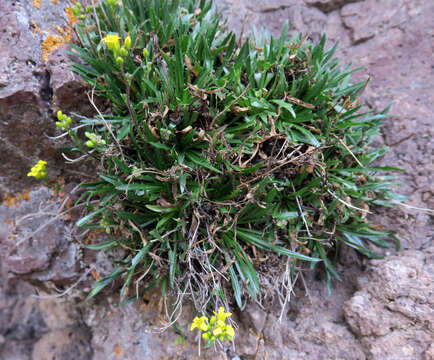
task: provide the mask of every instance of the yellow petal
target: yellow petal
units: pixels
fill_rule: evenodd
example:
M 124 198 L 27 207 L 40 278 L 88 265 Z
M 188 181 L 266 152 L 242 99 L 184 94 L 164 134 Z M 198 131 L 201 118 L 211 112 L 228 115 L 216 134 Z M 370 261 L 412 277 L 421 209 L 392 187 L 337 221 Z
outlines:
M 223 333 L 223 329 L 220 327 L 216 327 L 215 329 L 214 327 L 213 334 L 215 336 L 217 336 Z
M 235 332 L 234 328 L 230 325 L 226 325 L 225 331 L 226 335 L 232 338 L 235 334 Z

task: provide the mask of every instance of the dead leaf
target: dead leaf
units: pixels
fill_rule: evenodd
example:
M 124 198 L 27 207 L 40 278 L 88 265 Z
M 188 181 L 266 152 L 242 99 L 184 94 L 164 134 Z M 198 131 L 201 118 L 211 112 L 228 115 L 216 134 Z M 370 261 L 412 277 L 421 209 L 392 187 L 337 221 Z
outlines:
M 232 109 L 233 112 L 238 114 L 239 113 L 245 112 L 250 110 L 251 108 L 249 106 L 247 107 L 234 106 Z

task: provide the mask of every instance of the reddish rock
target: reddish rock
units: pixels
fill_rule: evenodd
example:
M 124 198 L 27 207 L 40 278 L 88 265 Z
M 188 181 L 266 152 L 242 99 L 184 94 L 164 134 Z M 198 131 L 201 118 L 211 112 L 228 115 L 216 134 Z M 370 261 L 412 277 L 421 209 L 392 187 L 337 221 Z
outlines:
M 237 353 L 248 359 L 331 359 L 434 359 L 432 324 L 432 260 L 427 256 L 433 234 L 431 214 L 404 207 L 384 211 L 378 210 L 373 220 L 397 232 L 405 248 L 426 250 L 409 252 L 371 264 L 365 277 L 362 270 L 369 262 L 345 250 L 338 265 L 344 277 L 343 283 L 336 284 L 333 294 L 327 294 L 324 278 L 305 273 L 307 292 L 299 283 L 281 323 L 277 319 L 280 309 L 272 308 L 264 312 L 253 305 L 236 320 L 240 327 L 235 341 Z M 397 180 L 405 185 L 398 190 L 410 196 L 409 204 L 421 208 L 433 208 L 432 119 L 434 64 L 432 60 L 434 28 L 432 21 L 433 1 L 409 0 L 360 1 L 326 0 L 217 0 L 217 6 L 228 6 L 229 27 L 240 33 L 244 21 L 244 34 L 250 34 L 253 26 L 269 28 L 274 35 L 279 35 L 285 21 L 289 18 L 291 34 L 302 32 L 317 40 L 324 31 L 332 41 L 340 40 L 339 54 L 345 63 L 353 61 L 354 66 L 365 66 L 367 70 L 355 76 L 359 79 L 372 78 L 362 100 L 370 107 L 383 108 L 394 101 L 391 113 L 395 115 L 385 121 L 382 141 L 392 149 L 380 163 L 405 168 L 409 173 L 400 175 Z M 47 63 L 43 63 L 40 42 L 62 21 L 63 7 L 44 0 L 39 11 L 30 2 L 0 1 L 0 43 L 2 50 L 0 61 L 0 192 L 16 190 L 34 183 L 24 175 L 38 158 L 55 160 L 59 155 L 43 134 L 54 134 L 52 110 L 86 112 L 90 109 L 81 81 L 67 69 L 68 56 L 63 47 L 49 54 Z M 129 359 L 158 358 L 193 358 L 197 353 L 195 334 L 188 332 L 188 346 L 174 345 L 177 335 L 173 330 L 160 335 L 148 332 L 155 324 L 156 311 L 152 309 L 145 313 L 135 306 L 119 309 L 117 296 L 108 296 L 113 303 L 86 304 L 81 315 L 58 306 L 61 301 L 74 305 L 73 297 L 42 302 L 28 297 L 33 290 L 20 281 L 14 290 L 0 291 L 0 358 L 30 358 L 34 342 L 44 335 L 33 351 L 33 356 L 61 356 L 69 351 L 77 358 L 87 358 L 90 335 L 84 330 L 86 340 L 77 335 L 79 321 L 88 324 L 93 335 L 91 342 L 95 359 L 106 359 L 119 354 Z M 63 220 L 58 219 L 32 239 L 27 239 L 18 250 L 14 245 L 36 230 L 49 216 L 21 223 L 14 239 L 4 221 L 37 212 L 50 195 L 31 196 L 31 205 L 9 209 L 0 206 L 0 263 L 5 272 L 42 284 L 46 279 L 61 284 L 72 281 L 80 272 L 76 265 L 82 260 Z M 102 276 L 109 272 L 110 262 L 101 253 L 96 262 Z M 191 310 L 184 308 L 182 326 L 187 329 Z M 222 355 L 211 349 L 202 357 L 216 359 Z M 62 162 L 52 162 L 51 166 L 60 170 Z M 360 277 L 356 294 L 355 280 Z M 57 207 L 48 210 L 57 215 Z M 48 348 L 56 344 L 55 353 Z M 77 297 L 86 296 L 78 290 Z
M 71 70 L 70 61 L 79 61 L 67 53 L 71 50 L 68 46 L 63 46 L 58 49 L 50 53 L 47 68 L 51 75 L 50 86 L 53 92 L 53 107 L 56 109 L 60 109 L 65 112 L 69 112 L 73 111 L 82 115 L 91 115 L 95 113 L 95 110 L 91 104 L 87 95 L 90 91 L 89 86 L 85 83 L 83 79 L 76 74 Z
M 433 294 L 434 272 L 434 248 L 430 247 L 423 252 L 417 251 L 407 251 L 397 256 L 393 256 L 384 260 L 372 262 L 366 275 L 359 279 L 360 289 L 343 307 L 346 320 L 355 334 L 360 337 L 369 357 L 375 359 L 421 359 L 424 353 L 428 353 L 434 334 L 434 299 Z
M 53 86 L 60 105 L 72 110 L 75 105 L 83 104 L 83 84 L 76 79 L 70 80 L 64 78 L 73 76 L 55 56 L 48 65 L 43 60 L 42 42 L 49 36 L 61 36 L 55 26 L 65 26 L 64 4 L 56 4 L 51 1 L 43 1 L 39 9 L 33 5 L 31 1 L 0 1 L 0 46 L 2 53 L 0 60 L 0 140 L 0 195 L 20 191 L 33 184 L 33 180 L 26 175 L 30 168 L 40 159 L 48 161 L 52 169 L 48 175 L 54 177 L 57 169 L 62 167 L 63 161 L 58 151 L 55 150 L 56 144 L 46 137 L 56 133 L 55 120 L 52 107 Z M 65 92 L 68 87 L 72 90 L 68 101 Z M 82 106 L 76 106 L 76 110 L 82 110 Z M 73 97 L 78 94 L 82 96 Z
M 87 360 L 93 359 L 93 351 L 90 346 L 91 334 L 86 328 L 76 327 L 68 327 L 63 329 L 52 331 L 43 335 L 34 346 L 32 354 L 32 360 L 70 360 L 74 359 Z
M 44 187 L 38 190 L 31 192 L 27 201 L 23 201 L 18 205 L 11 206 L 1 205 L 0 210 L 1 233 L 0 238 L 0 256 L 3 274 L 9 277 L 19 276 L 39 283 L 48 280 L 61 284 L 69 282 L 77 277 L 80 267 L 77 261 L 79 244 L 73 241 L 74 237 L 69 224 L 65 222 L 65 216 L 60 214 L 60 200 L 53 197 L 52 192 Z
M 359 0 L 305 0 L 306 4 L 317 8 L 324 12 L 330 12 L 334 10 L 338 9 L 345 5 L 349 3 L 361 1 Z

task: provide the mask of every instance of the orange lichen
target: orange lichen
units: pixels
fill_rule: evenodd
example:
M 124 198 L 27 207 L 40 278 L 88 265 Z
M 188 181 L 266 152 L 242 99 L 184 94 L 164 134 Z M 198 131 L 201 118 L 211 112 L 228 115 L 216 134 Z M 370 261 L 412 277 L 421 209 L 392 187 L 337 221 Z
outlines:
M 20 206 L 22 200 L 28 201 L 30 198 L 30 190 L 25 189 L 22 193 L 21 193 L 15 196 L 8 194 L 4 195 L 3 199 L 3 203 L 6 207 L 15 206 Z
M 85 240 L 86 245 L 87 244 L 91 244 L 95 243 L 96 239 L 103 233 L 104 233 L 104 229 L 93 229 L 91 230 L 90 230 Z
M 45 40 L 41 42 L 42 48 L 42 58 L 44 62 L 48 61 L 49 54 L 64 44 L 68 43 L 72 37 L 72 32 L 69 27 L 63 28 L 55 25 L 55 29 L 61 34 L 59 35 L 48 35 Z
M 96 281 L 99 281 L 101 279 L 99 274 L 98 273 L 94 268 L 91 272 L 92 275 Z
M 55 50 L 65 43 L 64 39 L 60 36 L 54 35 L 48 35 L 45 40 L 41 42 L 42 48 L 42 58 L 45 63 L 46 61 L 47 63 L 50 52 L 54 51 Z
M 72 38 L 73 31 L 72 27 L 77 21 L 77 19 L 72 12 L 71 7 L 66 7 L 65 11 L 67 19 L 67 24 L 63 27 L 57 25 L 53 28 L 61 35 L 48 35 L 45 40 L 41 42 L 42 48 L 42 58 L 44 62 L 48 61 L 49 54 L 64 44 L 68 43 Z
M 68 20 L 67 21 L 69 25 L 74 25 L 77 21 L 77 19 L 73 13 L 70 7 L 66 7 L 65 10 L 66 15 Z
M 57 5 L 58 4 L 58 0 L 51 0 L 54 5 Z
M 110 319 L 112 317 L 116 314 L 116 311 L 112 311 L 105 317 L 108 319 Z
M 42 33 L 42 31 L 40 27 L 32 20 L 31 23 L 30 27 L 34 36 L 36 36 L 38 33 Z
M 41 0 L 32 0 L 32 2 L 33 6 L 37 8 L 38 9 L 42 8 L 41 7 Z
M 121 348 L 119 342 L 115 345 L 114 350 L 114 355 L 117 357 L 121 356 L 124 352 Z

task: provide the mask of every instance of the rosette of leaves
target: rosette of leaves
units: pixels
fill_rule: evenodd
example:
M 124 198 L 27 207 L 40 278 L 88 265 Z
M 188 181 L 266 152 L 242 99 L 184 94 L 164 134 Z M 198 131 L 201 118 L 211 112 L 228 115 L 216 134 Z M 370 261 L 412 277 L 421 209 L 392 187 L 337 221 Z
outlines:
M 115 2 L 100 1 L 75 27 L 77 39 L 72 52 L 82 60 L 72 64 L 74 70 L 86 80 L 99 98 L 108 100 L 110 108 L 93 119 L 82 119 L 88 132 L 96 133 L 106 143 L 90 154 L 98 159 L 101 166 L 95 173 L 95 181 L 84 184 L 85 192 L 79 200 L 87 205 L 88 212 L 77 224 L 82 227 L 107 229 L 110 241 L 90 246 L 94 250 L 123 249 L 125 254 L 111 274 L 94 284 L 90 296 L 94 296 L 115 279 L 122 278 L 121 299 L 125 301 L 135 298 L 156 285 L 179 301 L 186 294 L 193 300 L 198 310 L 234 299 L 241 308 L 246 294 L 256 299 L 261 293 L 259 268 L 264 259 L 272 257 L 284 263 L 290 260 L 292 277 L 301 264 L 324 267 L 329 283 L 332 278 L 341 279 L 334 265 L 341 246 L 349 246 L 369 257 L 376 257 L 369 244 L 384 247 L 391 246 L 391 234 L 374 227 L 366 218 L 374 206 L 389 206 L 400 197 L 390 191 L 393 180 L 383 172 L 394 169 L 371 166 L 387 150 L 370 146 L 372 139 L 379 134 L 380 124 L 387 112 L 364 111 L 357 100 L 367 82 L 351 83 L 350 76 L 354 70 L 341 67 L 333 55 L 336 47 L 325 51 L 325 38 L 315 45 L 300 36 L 287 40 L 287 28 L 278 39 L 264 32 L 242 42 L 227 30 L 211 2 L 187 0 L 122 0 L 122 6 Z M 128 49 L 119 62 L 102 40 L 109 35 L 117 35 L 121 44 L 129 36 Z M 87 153 L 86 147 L 81 145 L 71 149 Z

